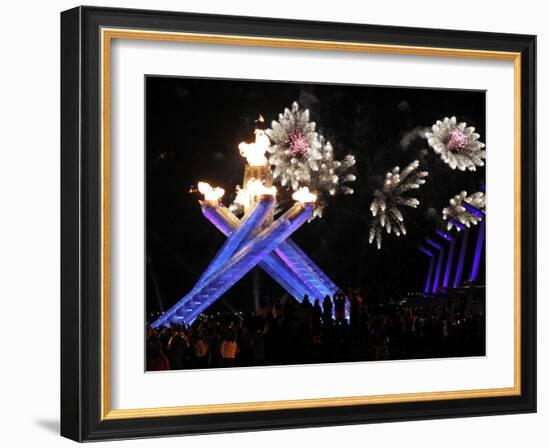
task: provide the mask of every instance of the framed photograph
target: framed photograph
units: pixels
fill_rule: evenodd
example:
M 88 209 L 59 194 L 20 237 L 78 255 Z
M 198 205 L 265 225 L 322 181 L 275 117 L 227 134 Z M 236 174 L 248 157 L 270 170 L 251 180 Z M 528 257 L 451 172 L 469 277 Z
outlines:
M 61 13 L 61 117 L 62 225 L 61 434 L 78 441 L 517 413 L 536 412 L 536 277 L 535 36 L 86 7 L 80 7 Z

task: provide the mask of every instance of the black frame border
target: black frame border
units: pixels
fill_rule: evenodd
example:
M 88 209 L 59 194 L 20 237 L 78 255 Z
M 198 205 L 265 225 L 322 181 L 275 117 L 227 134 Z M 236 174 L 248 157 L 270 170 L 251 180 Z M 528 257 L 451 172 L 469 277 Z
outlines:
M 77 441 L 152 437 L 157 436 L 259 430 L 489 415 L 536 412 L 536 40 L 536 36 L 524 35 L 324 22 L 92 7 L 78 7 L 61 13 L 61 355 L 61 435 Z M 101 420 L 101 246 L 101 144 L 100 140 L 101 74 L 101 52 L 100 31 L 102 27 L 313 40 L 321 40 L 413 46 L 515 52 L 521 53 L 521 387 L 521 395 L 496 397 L 283 410 L 243 412 L 150 418 Z

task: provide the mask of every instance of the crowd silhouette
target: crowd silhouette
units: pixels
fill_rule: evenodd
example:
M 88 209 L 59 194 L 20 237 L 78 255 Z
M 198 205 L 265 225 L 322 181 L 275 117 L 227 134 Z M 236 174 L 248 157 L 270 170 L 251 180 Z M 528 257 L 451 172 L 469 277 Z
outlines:
M 292 299 L 266 301 L 252 314 L 237 313 L 202 315 L 189 327 L 174 324 L 169 328 L 146 328 L 146 367 L 148 371 L 211 368 L 242 366 L 280 365 L 400 359 L 434 358 L 462 356 L 480 356 L 485 354 L 485 319 L 484 306 L 477 296 L 459 300 L 454 298 L 413 300 L 405 299 L 388 303 L 367 304 L 359 290 L 346 295 L 338 291 L 333 298 L 312 301 L 306 296 L 300 304 Z M 471 306 L 473 300 L 478 306 Z

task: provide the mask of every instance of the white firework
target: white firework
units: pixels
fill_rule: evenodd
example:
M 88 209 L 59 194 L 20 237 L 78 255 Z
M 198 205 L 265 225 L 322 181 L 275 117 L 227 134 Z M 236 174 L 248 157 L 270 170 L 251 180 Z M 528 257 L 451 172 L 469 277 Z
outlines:
M 371 213 L 374 218 L 371 224 L 369 236 L 369 244 L 376 240 L 377 248 L 380 249 L 382 244 L 382 235 L 384 230 L 389 234 L 393 233 L 397 236 L 406 235 L 406 230 L 403 214 L 401 210 L 403 206 L 415 208 L 420 204 L 419 199 L 412 197 L 404 197 L 403 194 L 410 190 L 417 189 L 425 183 L 425 179 L 428 175 L 428 171 L 417 171 L 419 166 L 419 161 L 415 160 L 401 171 L 399 166 L 394 167 L 392 171 L 387 173 L 384 182 L 382 189 L 375 190 L 374 194 L 374 198 L 370 206 Z
M 271 145 L 268 149 L 269 161 L 273 168 L 273 177 L 275 182 L 292 193 L 297 191 L 302 187 L 307 187 L 318 195 L 314 217 L 320 217 L 327 202 L 327 198 L 338 193 L 353 194 L 353 189 L 347 184 L 356 180 L 356 175 L 347 172 L 355 163 L 354 155 L 346 155 L 343 160 L 335 160 L 333 146 L 324 137 L 316 132 L 316 124 L 310 120 L 309 109 L 300 109 L 298 103 L 294 102 L 290 109 L 286 108 L 277 121 L 273 121 L 271 129 L 267 129 L 266 134 L 270 137 Z
M 456 224 L 457 222 L 468 228 L 472 225 L 477 225 L 482 219 L 482 218 L 471 212 L 463 205 L 465 202 L 481 211 L 485 211 L 486 205 L 486 197 L 484 192 L 477 192 L 469 196 L 466 191 L 463 191 L 449 200 L 449 207 L 444 208 L 442 213 L 444 221 L 448 219 L 447 228 L 449 231 L 454 226 L 459 230 L 461 230 L 459 225 Z
M 486 153 L 483 149 L 485 146 L 484 142 L 479 141 L 480 135 L 475 132 L 475 127 L 467 127 L 466 122 L 457 123 L 456 116 L 451 118 L 445 117 L 442 121 L 438 120 L 431 128 L 432 132 L 426 132 L 425 136 L 429 144 L 433 149 L 450 168 L 453 169 L 476 171 L 476 166 L 483 166 Z

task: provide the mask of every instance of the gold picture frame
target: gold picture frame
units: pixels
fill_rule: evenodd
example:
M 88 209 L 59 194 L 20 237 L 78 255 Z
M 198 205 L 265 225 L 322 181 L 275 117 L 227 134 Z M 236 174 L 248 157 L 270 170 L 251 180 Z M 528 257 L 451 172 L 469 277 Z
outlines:
M 507 35 L 500 49 L 492 48 L 488 36 L 474 36 L 479 48 L 451 47 L 450 41 L 459 42 L 466 36 L 449 32 L 445 38 L 430 34 L 430 30 L 423 30 L 429 45 L 425 42 L 408 45 L 403 42 L 390 42 L 392 37 L 386 37 L 387 42 L 371 41 L 366 37 L 364 42 L 299 37 L 257 36 L 243 30 L 243 34 L 225 32 L 214 18 L 211 25 L 217 32 L 174 31 L 168 23 L 173 17 L 157 12 L 146 13 L 142 21 L 134 19 L 130 11 L 80 7 L 64 13 L 64 25 L 67 35 L 91 33 L 74 24 L 88 22 L 96 35 L 86 34 L 87 39 L 93 39 L 97 49 L 94 61 L 97 65 L 99 75 L 98 92 L 100 119 L 98 136 L 99 148 L 99 208 L 99 248 L 98 252 L 99 294 L 98 350 L 99 356 L 97 384 L 99 388 L 98 402 L 86 411 L 87 418 L 97 422 L 95 427 L 88 426 L 87 435 L 82 432 L 83 422 L 66 417 L 65 435 L 80 440 L 132 436 L 132 431 L 124 428 L 103 433 L 96 429 L 102 425 L 146 419 L 181 418 L 219 414 L 261 413 L 267 411 L 284 411 L 326 408 L 328 413 L 340 407 L 359 407 L 405 403 L 444 401 L 448 406 L 451 401 L 474 399 L 525 399 L 526 393 L 532 402 L 531 390 L 525 390 L 525 369 L 529 367 L 528 378 L 533 375 L 524 351 L 525 344 L 523 324 L 534 317 L 524 313 L 526 296 L 522 289 L 524 278 L 522 271 L 526 257 L 532 258 L 532 247 L 525 244 L 522 229 L 522 217 L 532 212 L 531 197 L 526 204 L 524 173 L 534 161 L 525 159 L 525 152 L 534 151 L 534 145 L 523 133 L 531 124 L 532 117 L 524 112 L 533 106 L 525 103 L 526 90 L 535 89 L 530 84 L 533 76 L 529 63 L 533 57 L 531 39 L 524 36 Z M 514 68 L 514 211 L 514 387 L 437 392 L 408 393 L 391 395 L 379 395 L 206 405 L 196 405 L 134 409 L 115 409 L 111 408 L 110 333 L 110 253 L 111 239 L 110 228 L 111 142 L 111 44 L 116 40 L 161 41 L 251 47 L 267 47 L 363 53 L 395 54 L 399 55 L 510 61 Z M 193 19 L 181 14 L 181 28 L 193 28 Z M 73 61 L 74 55 L 82 51 L 71 47 L 72 55 L 65 66 L 82 63 L 85 58 Z M 153 421 L 146 435 L 164 434 Z M 319 29 L 338 29 L 338 24 L 319 24 Z M 287 21 L 274 24 L 283 27 L 293 25 L 299 30 L 299 25 Z M 236 23 L 240 20 L 247 24 L 254 23 L 254 19 L 235 18 Z M 147 20 L 157 24 L 154 29 L 146 29 Z M 201 426 L 197 425 L 195 430 L 177 431 L 182 433 L 200 431 Z M 384 29 L 371 31 L 377 35 L 384 36 Z M 82 409 L 87 406 L 81 399 L 76 399 Z M 164 19 L 167 29 L 158 29 Z M 70 389 L 65 395 L 74 393 L 74 385 Z M 75 70 L 71 70 L 66 76 L 73 76 Z M 78 362 L 72 359 L 66 363 Z M 281 33 L 287 33 L 287 27 Z

